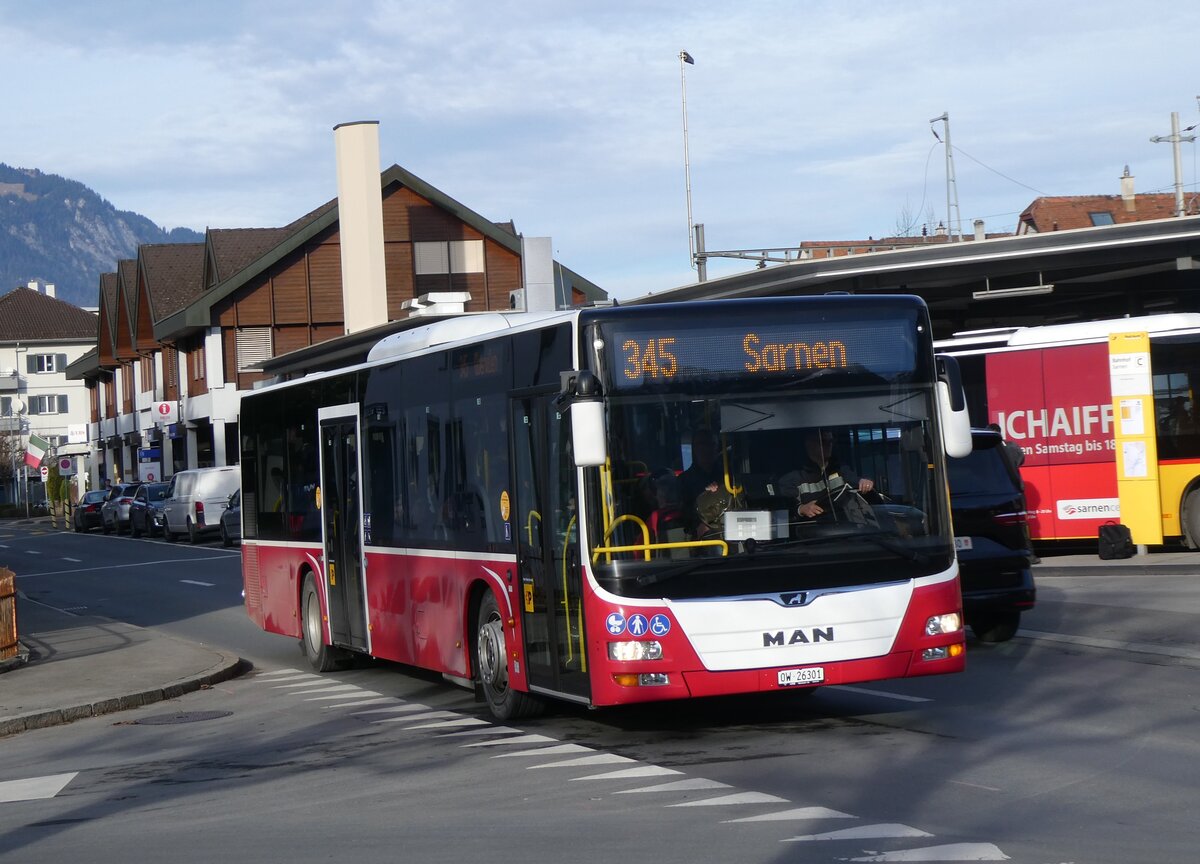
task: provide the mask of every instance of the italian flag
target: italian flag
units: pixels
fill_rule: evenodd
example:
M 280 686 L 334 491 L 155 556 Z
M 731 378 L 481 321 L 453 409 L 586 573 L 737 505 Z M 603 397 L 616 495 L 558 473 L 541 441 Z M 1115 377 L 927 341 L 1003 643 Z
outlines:
M 37 435 L 31 434 L 29 440 L 27 451 L 25 455 L 25 461 L 28 466 L 34 468 L 40 467 L 43 458 L 49 447 L 49 442 Z

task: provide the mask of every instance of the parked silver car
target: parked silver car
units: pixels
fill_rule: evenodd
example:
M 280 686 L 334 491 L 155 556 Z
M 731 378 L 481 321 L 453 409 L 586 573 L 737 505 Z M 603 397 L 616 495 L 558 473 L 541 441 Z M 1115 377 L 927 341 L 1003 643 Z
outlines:
M 141 483 L 115 484 L 110 490 L 101 507 L 102 531 L 106 534 L 114 532 L 121 533 L 129 529 L 130 507 Z

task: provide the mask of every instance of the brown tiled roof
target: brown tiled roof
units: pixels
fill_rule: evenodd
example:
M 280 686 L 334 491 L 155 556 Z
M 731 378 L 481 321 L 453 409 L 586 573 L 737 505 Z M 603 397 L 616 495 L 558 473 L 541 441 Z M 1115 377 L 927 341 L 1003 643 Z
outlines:
M 210 284 L 216 284 L 233 275 L 277 245 L 292 232 L 286 228 L 252 228 L 248 229 L 209 229 L 206 238 L 211 253 L 214 271 L 211 275 Z
M 301 229 L 337 207 L 337 200 L 335 197 L 285 226 L 283 230 L 289 235 Z
M 1129 207 L 1120 195 L 1101 195 L 1042 197 L 1036 199 L 1020 216 L 1020 221 L 1027 231 L 1045 232 L 1093 227 L 1092 213 L 1105 213 L 1111 216 L 1113 223 L 1119 224 L 1169 218 L 1176 214 L 1174 194 L 1151 193 L 1134 195 Z M 1185 196 L 1185 208 L 1189 214 L 1197 213 L 1197 202 Z
M 24 287 L 19 287 L 0 297 L 0 342 L 29 341 L 94 341 L 97 336 L 97 316 L 75 305 Z
M 201 295 L 205 249 L 205 243 L 186 244 L 150 244 L 139 247 L 139 258 L 150 304 L 151 320 L 156 322 L 182 308 Z

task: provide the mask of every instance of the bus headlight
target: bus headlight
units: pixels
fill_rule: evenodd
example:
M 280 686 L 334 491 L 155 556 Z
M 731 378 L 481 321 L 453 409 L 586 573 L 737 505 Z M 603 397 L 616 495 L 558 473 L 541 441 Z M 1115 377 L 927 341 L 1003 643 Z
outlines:
M 624 641 L 608 643 L 608 655 L 610 660 L 617 661 L 658 660 L 663 656 L 661 643 L 651 640 L 649 641 Z
M 930 617 L 927 621 L 925 628 L 926 635 L 937 635 L 955 633 L 962 630 L 962 618 L 960 613 L 955 612 Z

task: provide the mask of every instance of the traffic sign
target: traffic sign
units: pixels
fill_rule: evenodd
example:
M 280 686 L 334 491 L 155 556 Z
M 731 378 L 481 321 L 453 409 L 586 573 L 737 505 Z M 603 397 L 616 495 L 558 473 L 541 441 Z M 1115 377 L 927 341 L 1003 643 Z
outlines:
M 40 469 L 40 473 L 43 481 L 47 480 L 49 475 L 49 467 L 44 465 Z

